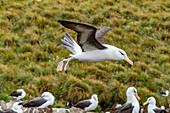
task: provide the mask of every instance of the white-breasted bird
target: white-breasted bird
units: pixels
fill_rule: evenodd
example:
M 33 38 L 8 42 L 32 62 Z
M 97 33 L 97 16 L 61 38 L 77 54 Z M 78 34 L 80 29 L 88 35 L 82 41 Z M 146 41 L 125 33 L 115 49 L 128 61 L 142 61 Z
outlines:
M 159 94 L 163 96 L 168 96 L 169 95 L 169 91 L 167 90 L 165 91 L 161 91 L 157 94 Z
M 32 107 L 41 108 L 45 108 L 51 105 L 53 105 L 55 99 L 53 95 L 49 92 L 45 92 L 39 97 L 33 98 L 25 101 L 19 104 L 22 105 L 24 107 L 29 107 L 27 108 Z
M 76 104 L 72 106 L 75 108 L 79 108 L 82 109 L 86 111 L 90 111 L 96 109 L 96 108 L 98 105 L 98 98 L 96 94 L 93 94 L 91 97 L 91 99 L 83 100 L 84 101 L 80 101 Z
M 15 99 L 19 100 L 25 97 L 26 96 L 26 92 L 22 89 L 18 89 L 17 91 L 12 92 L 9 96 L 9 97 L 13 98 L 17 98 Z
M 127 98 L 127 102 L 121 106 L 118 110 L 115 111 L 115 113 L 139 113 L 140 108 L 138 100 L 140 100 L 140 98 L 137 93 L 137 89 L 134 87 L 129 87 L 126 92 Z
M 156 105 L 156 99 L 153 97 L 149 97 L 146 102 L 143 103 L 143 105 L 149 104 L 148 105 L 148 110 L 147 108 L 148 112 L 149 113 L 166 113 L 166 110 L 164 109 L 158 108 Z
M 100 62 L 110 60 L 125 60 L 132 65 L 133 65 L 133 63 L 127 56 L 126 52 L 121 49 L 111 45 L 105 44 L 103 39 L 105 34 L 112 28 L 108 27 L 96 27 L 98 28 L 85 24 L 67 21 L 62 20 L 58 20 L 59 23 L 63 25 L 63 26 L 72 30 L 78 33 L 77 39 L 78 43 L 78 45 L 67 32 L 66 34 L 65 32 L 65 38 L 61 40 L 63 43 L 61 46 L 64 48 L 66 48 L 74 54 L 75 55 L 71 55 L 71 58 L 65 59 L 60 62 L 57 67 L 57 71 L 61 71 L 63 70 L 64 62 L 68 61 L 67 62 L 64 68 L 64 72 L 67 68 L 67 66 L 69 62 L 75 59 L 86 62 Z

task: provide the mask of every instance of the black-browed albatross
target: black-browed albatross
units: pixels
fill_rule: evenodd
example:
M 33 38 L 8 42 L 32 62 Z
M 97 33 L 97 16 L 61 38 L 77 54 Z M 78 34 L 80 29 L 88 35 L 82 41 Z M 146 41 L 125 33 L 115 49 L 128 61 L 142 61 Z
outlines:
M 161 91 L 157 94 L 159 94 L 163 96 L 168 96 L 169 95 L 169 91 L 167 90 L 165 91 Z
M 125 60 L 132 65 L 133 65 L 133 63 L 127 56 L 125 52 L 121 49 L 111 45 L 105 44 L 103 39 L 105 34 L 112 28 L 108 27 L 95 27 L 85 24 L 67 21 L 62 20 L 58 20 L 59 23 L 63 25 L 63 26 L 72 30 L 78 33 L 77 39 L 78 43 L 78 45 L 67 32 L 66 34 L 65 32 L 65 38 L 61 40 L 63 43 L 61 46 L 64 48 L 66 48 L 74 54 L 71 58 L 65 59 L 59 63 L 57 67 L 57 71 L 62 71 L 63 69 L 64 62 L 68 61 L 67 62 L 64 68 L 64 72 L 67 68 L 68 63 L 72 60 L 77 59 L 81 61 L 90 62 L 100 62 L 110 60 Z
M 72 107 L 77 108 L 78 108 L 82 109 L 86 111 L 90 111 L 96 109 L 96 108 L 98 104 L 98 98 L 96 94 L 93 94 L 91 97 L 91 99 L 87 99 L 87 100 L 80 101 Z
M 143 103 L 143 105 L 149 104 L 148 107 L 148 113 L 166 113 L 166 110 L 164 109 L 158 108 L 156 105 L 156 99 L 153 97 L 149 97 L 146 102 Z
M 47 107 L 51 105 L 53 105 L 55 97 L 54 99 L 54 96 L 50 93 L 48 92 L 44 92 L 40 97 L 33 98 L 25 101 L 19 104 L 22 105 L 24 107 L 28 107 L 29 108 L 30 107 L 43 108 Z
M 137 93 L 137 89 L 134 87 L 129 87 L 126 92 L 127 98 L 127 102 L 126 103 L 122 105 L 123 106 L 119 108 L 119 109 L 114 112 L 116 113 L 139 113 L 140 109 L 138 100 L 140 100 L 140 98 Z
M 17 91 L 12 92 L 9 96 L 9 97 L 16 98 L 18 100 L 19 100 L 25 97 L 26 96 L 26 92 L 22 89 L 18 89 Z

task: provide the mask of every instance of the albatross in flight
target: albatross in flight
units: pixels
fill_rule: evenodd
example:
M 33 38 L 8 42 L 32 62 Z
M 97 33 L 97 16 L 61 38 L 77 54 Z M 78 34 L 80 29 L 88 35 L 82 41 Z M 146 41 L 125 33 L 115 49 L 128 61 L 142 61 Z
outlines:
M 129 87 L 127 90 L 126 94 L 127 96 L 127 102 L 126 103 L 121 106 L 123 107 L 120 107 L 117 111 L 116 109 L 115 113 L 139 113 L 139 111 L 140 109 L 138 100 L 140 100 L 140 98 L 137 93 L 137 89 L 134 87 Z
M 78 33 L 77 39 L 78 45 L 67 32 L 66 34 L 65 32 L 65 38 L 61 40 L 64 43 L 60 45 L 64 48 L 66 48 L 74 54 L 75 55 L 71 55 L 71 58 L 65 59 L 60 62 L 57 67 L 57 71 L 62 71 L 63 69 L 64 62 L 68 61 L 67 62 L 64 68 L 64 71 L 66 71 L 68 63 L 73 60 L 76 59 L 86 62 L 100 62 L 110 60 L 125 60 L 132 65 L 133 65 L 133 63 L 127 56 L 126 52 L 121 49 L 111 45 L 105 44 L 103 39 L 105 34 L 112 28 L 108 27 L 95 27 L 85 24 L 67 21 L 62 20 L 58 20 L 59 23 L 63 25 L 63 26 L 72 30 Z

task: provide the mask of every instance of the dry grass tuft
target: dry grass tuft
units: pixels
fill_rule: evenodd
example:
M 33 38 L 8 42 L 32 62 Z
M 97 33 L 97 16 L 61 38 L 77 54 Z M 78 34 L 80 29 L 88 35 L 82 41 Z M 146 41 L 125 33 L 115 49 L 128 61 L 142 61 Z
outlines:
M 4 100 L 9 101 L 8 95 L 13 91 L 19 88 L 25 89 L 27 93 L 25 100 L 31 98 L 41 95 L 44 91 L 51 91 L 56 98 L 56 100 L 53 107 L 65 107 L 65 102 L 69 100 L 76 102 L 85 99 L 90 98 L 92 94 L 96 93 L 99 97 L 99 105 L 96 111 L 100 111 L 106 108 L 111 108 L 117 102 L 122 104 L 126 101 L 126 97 L 125 93 L 128 87 L 132 86 L 136 87 L 141 98 L 140 105 L 150 96 L 154 96 L 157 100 L 157 106 L 163 105 L 167 108 L 170 101 L 169 99 L 158 95 L 157 92 L 163 90 L 170 90 L 170 75 L 170 59 L 169 55 L 170 51 L 169 32 L 170 25 L 169 20 L 169 5 L 168 1 L 154 0 L 150 1 L 144 0 L 99 0 L 95 1 L 89 0 L 43 0 L 39 2 L 35 0 L 16 0 L 10 1 L 4 0 L 0 2 L 0 73 L 0 84 L 4 84 L 0 86 L 0 100 Z M 108 26 L 112 28 L 105 36 L 105 42 L 109 44 L 114 45 L 125 50 L 129 58 L 134 61 L 134 65 L 130 66 L 126 61 L 109 61 L 97 63 L 89 63 L 81 62 L 76 60 L 69 63 L 68 71 L 59 73 L 56 70 L 57 64 L 62 60 L 69 57 L 70 52 L 68 50 L 60 48 L 61 40 L 64 36 L 64 32 L 68 32 L 75 40 L 76 33 L 61 26 L 57 21 L 59 19 L 68 20 L 76 22 L 88 23 L 97 27 Z

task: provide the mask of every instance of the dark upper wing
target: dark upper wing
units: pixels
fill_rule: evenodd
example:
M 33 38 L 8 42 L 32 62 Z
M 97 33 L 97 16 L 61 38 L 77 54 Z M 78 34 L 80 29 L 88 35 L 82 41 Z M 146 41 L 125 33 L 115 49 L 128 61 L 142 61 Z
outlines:
M 163 110 L 162 109 L 160 113 L 170 113 L 164 109 Z
M 84 52 L 85 51 L 89 51 L 99 49 L 105 49 L 106 47 L 104 46 L 96 40 L 95 36 L 97 29 L 96 27 L 95 29 L 95 27 L 84 24 L 72 22 L 60 20 L 58 20 L 59 23 L 63 25 L 63 26 L 72 30 L 73 30 L 78 33 L 77 39 L 78 43 Z
M 117 111 L 116 109 L 115 113 L 132 113 L 132 111 L 134 107 L 133 105 L 132 107 L 132 103 L 126 103 L 121 106 L 123 107 L 120 107 Z
M 10 96 L 16 96 L 17 97 L 21 95 L 22 93 L 23 92 L 15 91 L 11 93 Z
M 166 95 L 166 92 L 161 91 L 160 93 L 159 91 L 159 94 L 164 95 Z
M 16 112 L 11 109 L 6 109 L 1 113 L 18 113 Z
M 112 29 L 109 27 L 98 27 L 97 30 L 95 37 L 96 37 L 96 40 L 102 44 L 104 44 L 104 40 L 103 39 L 106 33 L 110 30 Z
M 42 97 L 38 97 L 34 98 L 27 100 L 24 102 L 22 104 L 23 107 L 38 107 L 45 103 L 47 100 Z
M 162 109 L 160 108 L 155 108 L 152 110 L 156 113 L 162 113 Z
M 82 101 L 81 101 L 74 105 L 74 107 L 84 109 L 86 107 L 90 106 L 92 103 L 88 100 L 84 100 Z

